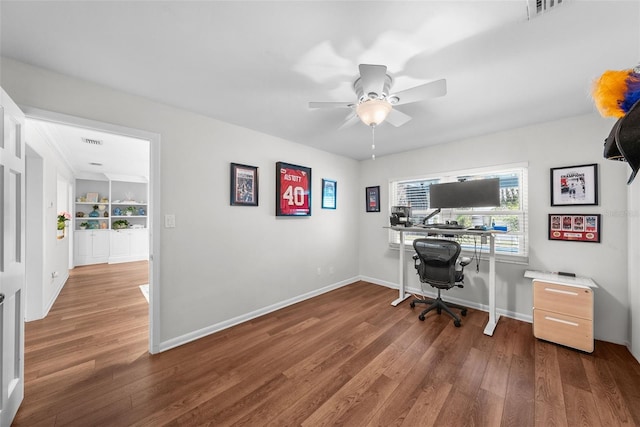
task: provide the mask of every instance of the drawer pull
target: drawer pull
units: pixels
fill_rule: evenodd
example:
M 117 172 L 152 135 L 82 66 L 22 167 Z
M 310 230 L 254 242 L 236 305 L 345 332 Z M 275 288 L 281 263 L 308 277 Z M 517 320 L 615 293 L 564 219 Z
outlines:
M 545 291 L 553 292 L 563 294 L 575 296 L 576 296 L 580 295 L 576 292 L 561 290 L 553 288 L 545 288 Z
M 548 316 L 545 316 L 545 319 L 550 321 L 554 321 L 556 322 L 565 324 L 578 327 L 580 325 L 577 323 L 564 320 Z

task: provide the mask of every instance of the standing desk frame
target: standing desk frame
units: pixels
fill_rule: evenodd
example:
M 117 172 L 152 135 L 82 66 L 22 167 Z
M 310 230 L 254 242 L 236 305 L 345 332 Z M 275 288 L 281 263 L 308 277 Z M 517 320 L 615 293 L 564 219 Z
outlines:
M 496 285 L 495 266 L 495 234 L 506 233 L 503 231 L 489 230 L 449 229 L 444 229 L 420 227 L 406 227 L 393 226 L 384 228 L 390 229 L 399 233 L 400 240 L 399 269 L 399 297 L 390 303 L 394 306 L 396 306 L 403 301 L 412 295 L 405 292 L 405 282 L 404 278 L 405 262 L 405 244 L 404 233 L 432 235 L 470 235 L 489 237 L 489 320 L 484 330 L 484 334 L 492 336 L 497 324 L 500 315 L 496 313 L 496 293 L 495 289 Z

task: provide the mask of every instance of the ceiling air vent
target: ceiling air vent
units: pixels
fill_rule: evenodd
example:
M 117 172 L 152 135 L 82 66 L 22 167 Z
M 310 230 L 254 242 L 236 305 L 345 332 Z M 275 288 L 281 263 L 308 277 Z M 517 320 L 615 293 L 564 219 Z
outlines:
M 82 141 L 87 144 L 100 146 L 103 145 L 103 141 L 89 138 L 82 138 Z
M 569 0 L 527 0 L 527 6 L 528 18 L 529 20 L 535 17 L 540 16 L 545 13 L 567 2 Z

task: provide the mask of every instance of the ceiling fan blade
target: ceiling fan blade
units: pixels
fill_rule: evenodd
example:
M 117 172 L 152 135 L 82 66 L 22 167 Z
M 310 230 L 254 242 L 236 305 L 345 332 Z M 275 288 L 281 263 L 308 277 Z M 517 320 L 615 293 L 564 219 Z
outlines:
M 389 113 L 385 121 L 389 122 L 392 126 L 398 127 L 403 125 L 412 119 L 410 116 L 394 108 Z
M 392 105 L 399 105 L 411 103 L 423 100 L 429 98 L 437 97 L 445 95 L 447 92 L 446 83 L 446 79 L 441 79 L 404 90 L 390 95 L 389 98 L 396 97 L 400 100 Z
M 359 64 L 359 68 L 362 88 L 365 96 L 372 92 L 380 96 L 384 90 L 387 66 L 382 65 Z
M 355 111 L 354 111 L 348 115 L 345 119 L 344 123 L 338 128 L 339 130 L 350 127 L 359 121 L 359 117 L 357 115 Z
M 309 102 L 309 108 L 352 108 L 355 104 L 352 102 Z

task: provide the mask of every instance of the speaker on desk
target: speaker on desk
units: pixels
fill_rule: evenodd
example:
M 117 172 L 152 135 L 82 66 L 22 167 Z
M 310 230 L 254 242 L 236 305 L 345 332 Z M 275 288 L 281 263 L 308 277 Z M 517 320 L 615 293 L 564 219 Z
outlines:
M 391 211 L 390 222 L 391 226 L 403 226 L 407 227 L 412 225 L 410 221 L 410 214 L 411 208 L 406 206 L 392 206 Z

